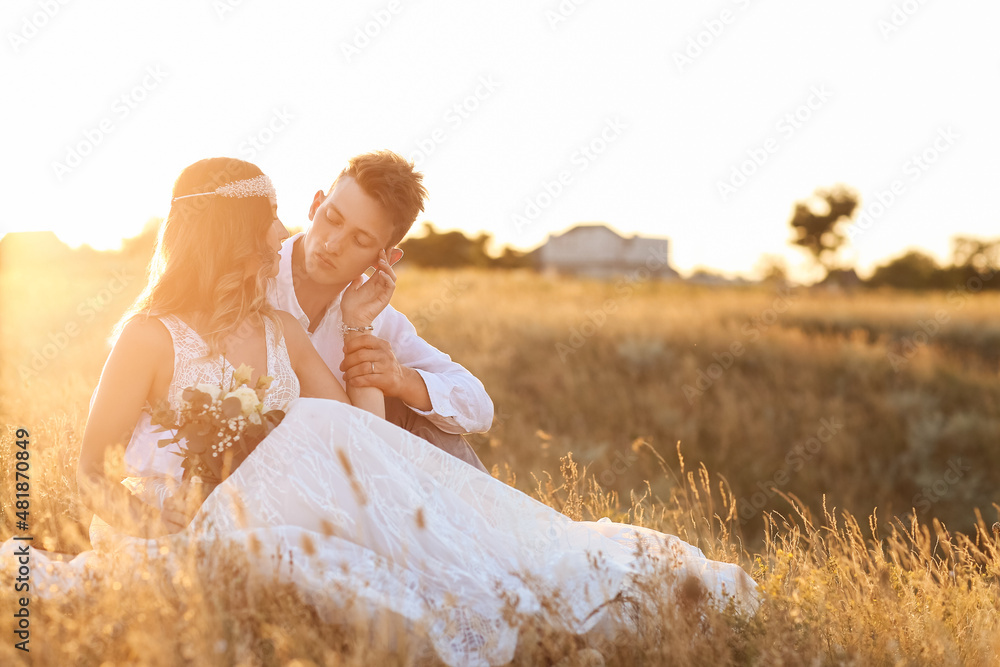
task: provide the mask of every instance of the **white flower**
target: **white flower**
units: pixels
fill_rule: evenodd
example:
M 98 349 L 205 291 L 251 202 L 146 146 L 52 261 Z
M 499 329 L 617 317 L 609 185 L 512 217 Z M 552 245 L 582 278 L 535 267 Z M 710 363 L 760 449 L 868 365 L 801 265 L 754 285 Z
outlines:
M 239 399 L 241 404 L 241 410 L 244 416 L 248 416 L 256 411 L 261 404 L 254 389 L 244 385 L 228 393 L 226 398 L 235 397 Z
M 204 383 L 200 383 L 195 386 L 196 390 L 206 393 L 211 397 L 213 401 L 217 400 L 220 396 L 221 390 L 220 386 Z
M 248 419 L 249 419 L 250 423 L 257 425 L 261 425 L 262 421 L 259 413 L 255 411 L 255 412 L 251 413 Z
M 233 384 L 238 386 L 241 385 L 248 384 L 252 375 L 252 368 L 242 363 L 239 368 L 234 371 L 233 380 Z

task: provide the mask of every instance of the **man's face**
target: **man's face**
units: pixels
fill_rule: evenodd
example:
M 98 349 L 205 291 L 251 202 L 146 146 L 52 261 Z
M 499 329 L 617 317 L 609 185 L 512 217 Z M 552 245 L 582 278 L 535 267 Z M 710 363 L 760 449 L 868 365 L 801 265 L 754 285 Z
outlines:
M 378 202 L 368 195 L 352 177 L 340 177 L 328 197 L 318 192 L 310 209 L 311 226 L 304 238 L 305 268 L 310 279 L 318 283 L 328 285 L 348 284 L 360 274 L 377 263 L 379 251 L 387 247 L 393 232 L 393 226 L 387 212 Z

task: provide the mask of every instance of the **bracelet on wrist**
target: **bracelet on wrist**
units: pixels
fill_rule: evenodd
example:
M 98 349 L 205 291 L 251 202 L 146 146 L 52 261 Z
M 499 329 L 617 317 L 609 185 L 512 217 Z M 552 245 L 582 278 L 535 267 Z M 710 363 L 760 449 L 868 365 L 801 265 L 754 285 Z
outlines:
M 343 336 L 349 333 L 372 333 L 374 328 L 373 325 L 369 325 L 362 327 L 353 327 L 342 323 L 341 326 L 341 332 Z

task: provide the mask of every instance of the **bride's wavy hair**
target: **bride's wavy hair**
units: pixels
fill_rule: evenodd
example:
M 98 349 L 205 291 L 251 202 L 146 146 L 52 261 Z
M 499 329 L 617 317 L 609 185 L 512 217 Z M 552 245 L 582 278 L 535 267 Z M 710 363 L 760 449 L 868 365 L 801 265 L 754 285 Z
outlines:
M 153 255 L 148 267 L 146 287 L 116 326 L 112 340 L 116 340 L 127 323 L 134 318 L 186 313 L 195 314 L 211 354 L 220 352 L 223 339 L 251 322 L 249 318 L 256 314 L 271 319 L 280 328 L 280 323 L 266 296 L 272 280 L 269 275 L 273 252 L 266 244 L 266 234 L 274 218 L 268 197 L 259 196 L 239 198 L 208 195 L 173 200 L 167 217 L 161 225 Z M 172 198 L 213 191 L 225 184 L 258 176 L 263 173 L 256 165 L 234 158 L 209 158 L 197 162 L 184 169 L 174 184 Z

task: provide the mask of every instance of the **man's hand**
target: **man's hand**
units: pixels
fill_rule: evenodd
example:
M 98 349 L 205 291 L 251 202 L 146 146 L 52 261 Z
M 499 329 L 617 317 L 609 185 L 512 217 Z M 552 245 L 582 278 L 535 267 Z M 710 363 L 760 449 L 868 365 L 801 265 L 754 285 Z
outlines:
M 344 292 L 341 303 L 343 322 L 349 326 L 369 326 L 387 305 L 394 291 L 396 278 L 392 265 L 402 256 L 402 252 L 394 249 L 392 264 L 383 249 L 379 252 L 375 275 L 365 282 L 362 273 L 353 281 Z
M 369 334 L 352 337 L 345 341 L 344 351 L 345 357 L 339 368 L 344 374 L 345 383 L 352 387 L 378 387 L 385 396 L 398 398 L 411 407 L 425 411 L 433 409 L 425 381 L 417 371 L 399 363 L 393 352 L 389 342 Z
M 339 368 L 344 374 L 345 383 L 358 387 L 377 387 L 387 396 L 400 397 L 406 381 L 406 370 L 397 360 L 389 342 L 372 335 L 367 334 L 353 337 L 345 341 L 344 350 L 345 357 Z

